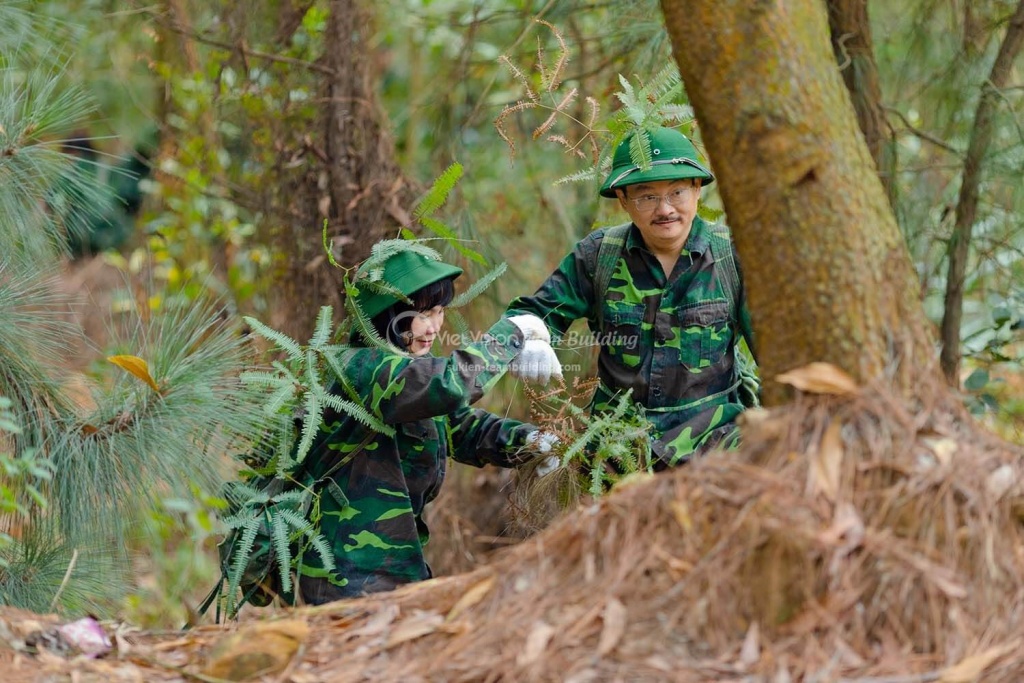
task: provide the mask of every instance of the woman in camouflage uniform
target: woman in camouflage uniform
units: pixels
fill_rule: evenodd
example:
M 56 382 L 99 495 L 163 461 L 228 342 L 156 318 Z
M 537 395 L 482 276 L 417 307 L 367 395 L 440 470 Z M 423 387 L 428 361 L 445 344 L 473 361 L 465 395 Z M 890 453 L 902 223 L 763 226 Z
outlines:
M 339 359 L 347 386 L 336 390 L 343 399 L 356 400 L 396 432 L 391 436 L 372 431 L 346 415 L 328 412 L 307 461 L 320 492 L 320 530 L 333 549 L 336 567 L 326 571 L 312 552 L 300 562 L 298 586 L 304 603 L 313 604 L 385 590 L 432 576 L 422 553 L 429 534 L 423 518 L 424 506 L 437 496 L 445 474 L 447 457 L 478 467 L 488 464 L 511 468 L 529 461 L 549 445 L 534 426 L 469 407 L 491 389 L 526 346 L 551 352 L 546 326 L 532 314 L 502 319 L 476 341 L 462 346 L 447 356 L 430 356 L 430 350 L 444 323 L 445 308 L 453 298 L 455 280 L 462 269 L 409 251 L 400 251 L 385 262 L 382 280 L 411 299 L 410 304 L 357 281 L 357 304 L 372 321 L 376 332 L 405 353 L 367 344 L 357 334 Z

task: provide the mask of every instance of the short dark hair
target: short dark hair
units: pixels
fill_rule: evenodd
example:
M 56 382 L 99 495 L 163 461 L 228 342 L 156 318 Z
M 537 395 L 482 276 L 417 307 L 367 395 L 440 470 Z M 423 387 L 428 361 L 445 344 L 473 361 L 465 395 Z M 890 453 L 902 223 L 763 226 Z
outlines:
M 408 348 L 407 334 L 411 326 L 411 317 L 400 315 L 410 311 L 422 312 L 430 310 L 437 306 L 445 307 L 449 305 L 454 298 L 454 278 L 449 277 L 427 285 L 408 296 L 412 303 L 397 302 L 374 317 L 371 322 L 377 332 L 388 341 L 402 349 Z

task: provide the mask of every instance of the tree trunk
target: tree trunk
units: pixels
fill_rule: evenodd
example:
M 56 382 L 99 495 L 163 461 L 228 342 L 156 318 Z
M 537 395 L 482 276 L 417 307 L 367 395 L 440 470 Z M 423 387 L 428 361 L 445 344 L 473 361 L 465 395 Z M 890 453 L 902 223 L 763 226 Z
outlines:
M 828 0 L 827 6 L 832 47 L 846 86 L 851 96 L 859 125 L 876 166 L 887 196 L 895 207 L 895 153 L 892 136 L 883 108 L 878 69 L 875 61 L 872 37 L 868 14 L 867 0 Z
M 964 288 L 970 244 L 978 206 L 983 161 L 993 134 L 993 120 L 998 102 L 1004 97 L 999 90 L 1006 85 L 1012 72 L 1012 66 L 1024 42 L 1024 0 L 1020 0 L 1003 40 L 988 79 L 984 82 L 974 121 L 974 125 L 965 161 L 954 226 L 949 245 L 949 265 L 941 331 L 942 349 L 940 359 L 943 372 L 949 384 L 959 387 L 960 341 Z
M 377 101 L 368 37 L 372 32 L 370 17 L 359 0 L 331 0 L 322 61 L 325 67 L 320 134 L 310 136 L 310 147 L 318 150 L 323 157 L 296 181 L 286 205 L 288 217 L 279 233 L 279 247 L 290 256 L 281 273 L 275 326 L 295 338 L 305 340 L 311 332 L 318 308 L 327 303 L 340 310 L 344 272 L 330 265 L 323 250 L 321 236 L 325 218 L 337 261 L 347 267 L 356 265 L 367 256 L 374 241 L 397 235 L 398 228 L 409 220 L 403 208 L 412 200 L 412 193 L 395 160 L 394 144 L 387 131 L 387 118 Z
M 781 372 L 819 360 L 841 367 L 862 383 L 889 375 L 897 387 L 907 392 L 915 375 L 934 371 L 933 336 L 917 297 L 918 285 L 909 256 L 863 137 L 859 135 L 854 111 L 830 49 L 825 5 L 815 0 L 792 0 L 782 3 L 753 0 L 661 0 L 675 56 L 717 177 L 743 265 L 768 404 L 777 404 L 787 396 L 787 390 L 771 379 Z

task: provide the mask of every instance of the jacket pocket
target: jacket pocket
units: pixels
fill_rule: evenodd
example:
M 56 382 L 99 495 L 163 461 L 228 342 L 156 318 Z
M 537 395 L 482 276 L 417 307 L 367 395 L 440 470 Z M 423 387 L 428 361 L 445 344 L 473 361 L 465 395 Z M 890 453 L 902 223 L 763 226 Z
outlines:
M 722 299 L 699 302 L 679 310 L 680 340 L 680 362 L 694 374 L 717 364 L 728 349 L 732 338 L 732 327 L 728 301 Z
M 623 304 L 616 302 L 611 306 L 606 305 L 605 314 L 605 329 L 601 331 L 599 340 L 602 347 L 606 348 L 611 355 L 620 358 L 625 365 L 639 365 L 640 359 L 640 345 L 642 326 L 646 308 L 644 304 Z

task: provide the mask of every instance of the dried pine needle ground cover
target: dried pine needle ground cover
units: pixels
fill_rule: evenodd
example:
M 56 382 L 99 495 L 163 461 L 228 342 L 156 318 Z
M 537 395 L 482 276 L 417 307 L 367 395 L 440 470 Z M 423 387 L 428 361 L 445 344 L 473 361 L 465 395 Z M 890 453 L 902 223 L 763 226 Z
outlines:
M 972 428 L 950 400 L 909 408 L 883 392 L 857 391 L 844 396 L 803 396 L 785 410 L 749 412 L 743 451 L 709 457 L 673 472 L 634 480 L 592 506 L 571 513 L 544 532 L 497 555 L 492 564 L 473 572 L 410 586 L 393 593 L 289 612 L 283 620 L 242 623 L 242 635 L 215 645 L 225 632 L 211 627 L 161 636 L 128 633 L 119 638 L 121 654 L 90 662 L 5 653 L 0 665 L 17 680 L 74 680 L 212 681 L 266 668 L 268 681 L 695 681 L 913 683 L 929 681 L 1007 683 L 1024 681 L 1024 494 L 1021 451 Z

